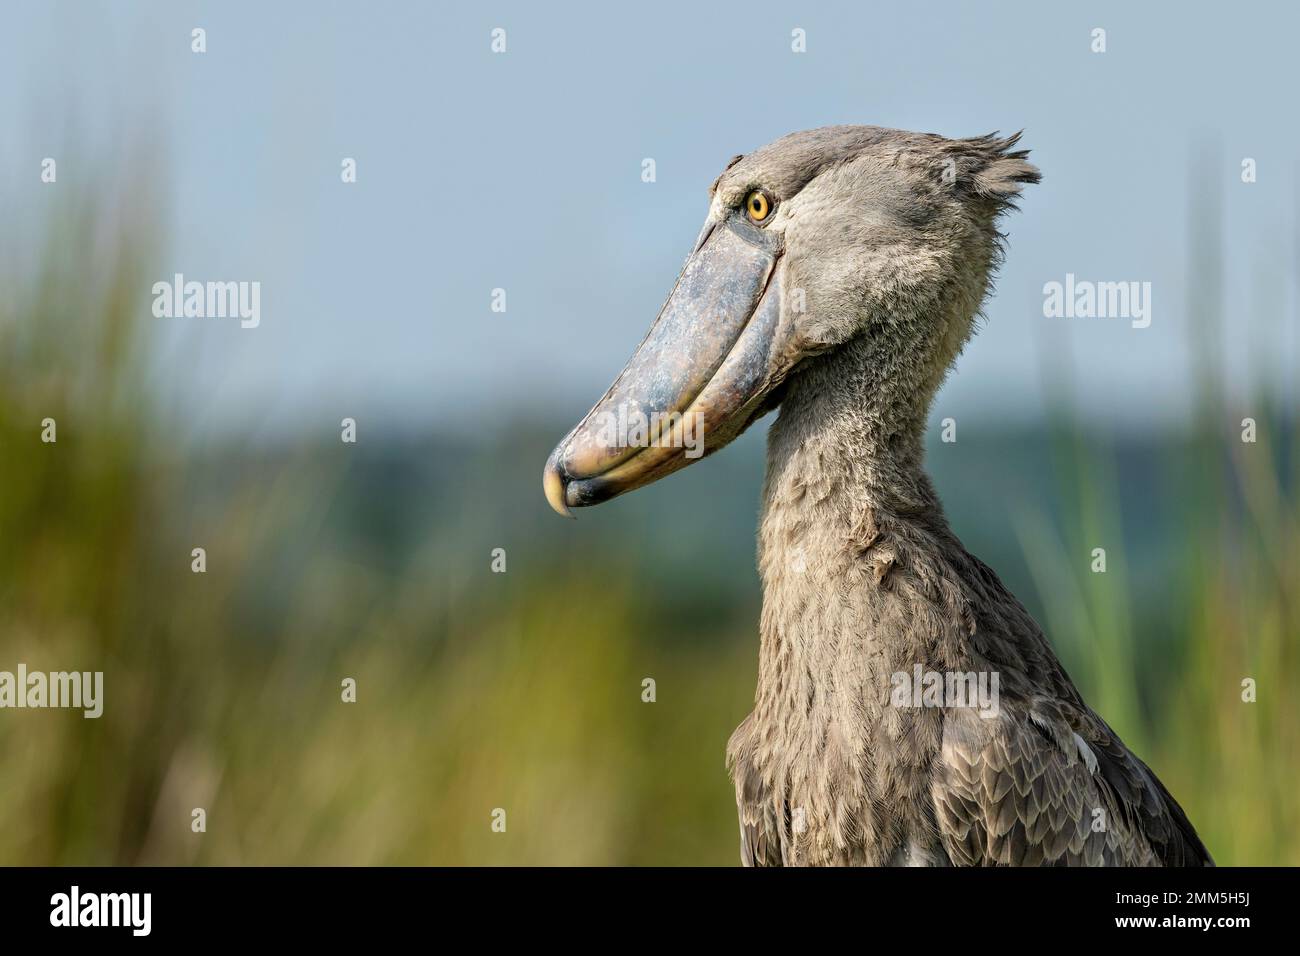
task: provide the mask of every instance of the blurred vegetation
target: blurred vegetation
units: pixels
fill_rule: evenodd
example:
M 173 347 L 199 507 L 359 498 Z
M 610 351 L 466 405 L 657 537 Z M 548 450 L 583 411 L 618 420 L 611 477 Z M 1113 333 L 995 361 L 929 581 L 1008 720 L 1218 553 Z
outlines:
M 538 491 L 538 467 L 565 423 L 520 425 L 481 442 L 365 432 L 356 446 L 340 443 L 335 420 L 313 423 L 292 447 L 197 438 L 144 393 L 156 366 L 148 294 L 157 236 L 148 206 L 126 191 L 113 209 L 74 199 L 50 217 L 36 265 L 0 265 L 0 409 L 0 669 L 105 671 L 105 716 L 89 721 L 73 710 L 0 712 L 0 864 L 732 864 L 738 859 L 734 802 L 722 763 L 726 738 L 750 707 L 756 673 L 758 591 L 751 558 L 762 436 L 748 436 L 726 455 L 571 524 L 552 517 Z M 1296 699 L 1300 526 L 1293 410 L 1259 411 L 1259 443 L 1247 446 L 1208 374 L 1194 432 L 1104 443 L 1060 411 L 1051 430 L 985 434 L 934 450 L 931 463 L 957 529 L 1032 607 L 1087 697 L 1176 793 L 1220 863 L 1300 863 L 1300 716 Z M 1010 488 L 1007 503 L 972 499 L 978 487 Z M 1107 547 L 1108 574 L 1089 573 L 1090 550 Z M 492 548 L 507 548 L 508 574 L 490 572 Z M 1242 704 L 1240 680 L 1258 680 L 1259 702 Z M 192 808 L 207 809 L 207 833 L 190 832 Z M 43 418 L 57 420 L 58 443 L 39 441 Z M 193 547 L 207 549 L 207 573 L 190 572 Z M 341 702 L 342 678 L 357 679 L 358 702 Z M 643 678 L 656 679 L 657 703 L 641 702 Z M 505 834 L 490 830 L 494 808 L 507 811 Z
M 1195 154 L 1191 194 L 1187 294 L 1192 347 L 1194 418 L 1186 434 L 1160 437 L 1159 468 L 1127 485 L 1117 469 L 1118 456 L 1107 441 L 1084 434 L 1059 394 L 1051 425 L 1062 501 L 1055 533 L 1040 514 L 1021 511 L 1017 521 L 1046 613 L 1040 621 L 1064 655 L 1090 703 L 1158 773 L 1183 806 L 1219 864 L 1299 865 L 1300 855 L 1300 699 L 1292 692 L 1300 673 L 1300 418 L 1282 397 L 1260 387 L 1235 402 L 1228 399 L 1222 378 L 1223 302 L 1221 265 L 1222 215 L 1213 167 L 1216 150 L 1204 147 Z M 1133 526 L 1158 529 L 1168 551 L 1163 581 L 1148 581 L 1145 600 L 1131 591 L 1148 557 Z M 1262 275 L 1248 308 L 1277 310 L 1284 299 L 1282 277 Z M 1082 557 L 1106 543 L 1108 573 L 1095 575 Z M 1247 678 L 1255 683 L 1255 702 L 1243 702 Z M 1068 381 L 1070 370 L 1057 368 L 1056 382 Z M 1246 442 L 1248 419 L 1255 438 Z

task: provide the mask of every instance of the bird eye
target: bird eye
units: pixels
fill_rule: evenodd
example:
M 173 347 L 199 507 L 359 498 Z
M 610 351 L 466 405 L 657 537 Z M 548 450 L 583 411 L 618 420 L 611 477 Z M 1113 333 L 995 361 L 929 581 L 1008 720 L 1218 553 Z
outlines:
M 764 222 L 770 217 L 774 205 L 773 201 L 767 193 L 759 188 L 750 192 L 746 198 L 745 203 L 746 212 L 750 220 L 758 225 Z

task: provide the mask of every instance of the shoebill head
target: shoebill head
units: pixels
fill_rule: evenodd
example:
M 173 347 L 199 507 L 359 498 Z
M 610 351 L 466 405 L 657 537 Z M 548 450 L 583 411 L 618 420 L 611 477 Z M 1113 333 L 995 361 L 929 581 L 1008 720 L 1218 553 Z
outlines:
M 864 335 L 912 387 L 933 392 L 967 339 L 1000 252 L 996 219 L 1039 173 L 1014 146 L 1019 136 L 957 139 L 861 126 L 838 126 L 791 134 L 730 162 L 711 187 L 708 216 L 679 277 L 649 332 L 603 398 L 555 448 L 544 468 L 544 491 L 557 512 L 598 503 L 650 483 L 726 445 L 763 414 L 779 405 L 791 376 L 803 365 Z

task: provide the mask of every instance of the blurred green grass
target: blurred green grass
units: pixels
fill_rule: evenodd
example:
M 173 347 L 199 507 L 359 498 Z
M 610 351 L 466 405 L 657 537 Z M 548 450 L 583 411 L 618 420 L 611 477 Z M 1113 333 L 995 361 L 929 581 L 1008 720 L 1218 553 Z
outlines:
M 147 264 L 159 242 L 148 208 L 126 193 L 112 209 L 76 196 L 51 218 L 36 270 L 5 266 L 0 322 L 0 668 L 104 670 L 106 711 L 99 721 L 61 710 L 0 713 L 0 864 L 732 864 L 738 859 L 734 803 L 722 762 L 726 738 L 751 705 L 757 660 L 757 596 L 751 558 L 757 463 L 742 450 L 673 479 L 674 487 L 608 506 L 612 516 L 572 526 L 552 520 L 537 489 L 537 468 L 557 431 L 526 424 L 479 449 L 393 436 L 348 447 L 326 426 L 289 449 L 181 442 L 187 425 L 150 404 L 143 384 L 151 379 Z M 1296 700 L 1300 525 L 1293 409 L 1261 416 L 1258 445 L 1236 442 L 1238 414 L 1202 376 L 1203 409 L 1191 434 L 1149 438 L 1159 451 L 1161 534 L 1177 533 L 1170 572 L 1139 588 L 1139 550 L 1150 545 L 1149 502 L 1124 496 L 1121 455 L 1059 409 L 1043 446 L 1055 450 L 1054 482 L 1007 508 L 1025 553 L 995 563 L 1039 617 L 1085 694 L 1175 792 L 1221 864 L 1300 864 L 1300 722 Z M 739 471 L 733 502 L 701 509 L 732 532 L 669 516 L 654 496 L 682 490 Z M 949 511 L 960 533 L 975 520 L 954 488 Z M 943 454 L 1003 457 L 968 438 Z M 490 573 L 490 549 L 508 543 L 509 573 Z M 1087 556 L 1104 542 L 1109 573 L 1090 574 Z M 190 572 L 191 547 L 207 549 L 208 573 Z M 40 421 L 58 420 L 58 444 L 40 443 Z M 1241 703 L 1240 679 L 1259 681 L 1258 703 Z M 342 678 L 357 679 L 357 703 L 340 701 Z M 192 808 L 207 810 L 207 833 L 190 832 Z M 656 679 L 657 703 L 641 702 L 643 678 Z M 945 474 L 970 462 L 935 460 L 945 496 Z M 506 833 L 491 831 L 494 809 L 506 810 Z M 973 551 L 987 530 L 974 525 Z

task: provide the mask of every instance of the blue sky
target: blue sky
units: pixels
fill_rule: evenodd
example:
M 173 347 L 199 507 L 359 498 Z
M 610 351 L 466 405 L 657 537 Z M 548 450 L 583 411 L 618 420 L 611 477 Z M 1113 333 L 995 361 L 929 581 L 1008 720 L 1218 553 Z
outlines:
M 58 158 L 60 185 L 100 181 L 115 156 L 142 149 L 152 162 L 127 169 L 167 210 L 167 238 L 150 276 L 261 281 L 262 324 L 252 331 L 231 322 L 151 318 L 147 285 L 140 306 L 160 345 L 155 387 L 166 400 L 193 404 L 195 426 L 274 427 L 326 415 L 465 428 L 524 414 L 573 419 L 601 394 L 651 322 L 704 218 L 707 187 L 729 158 L 793 130 L 847 121 L 960 135 L 1021 128 L 1044 177 L 1006 223 L 1010 252 L 984 327 L 940 395 L 934 414 L 1031 420 L 1043 411 L 1044 364 L 1089 417 L 1118 426 L 1176 419 L 1187 407 L 1194 308 L 1220 315 L 1225 332 L 1214 346 L 1237 393 L 1263 378 L 1295 393 L 1298 145 L 1295 7 L 1212 7 L 1193 4 L 905 4 L 659 3 L 644 5 L 158 2 L 75 3 L 8 2 L 0 16 L 0 179 L 10 200 L 11 245 L 49 210 L 49 188 L 38 181 L 41 158 Z M 1071 272 L 1082 279 L 1152 282 L 1152 326 L 1136 331 L 1126 321 L 1044 318 L 1042 286 Z M 1192 291 L 1189 213 L 1220 208 L 1225 280 L 1219 307 Z M 340 183 L 341 158 L 357 159 L 358 183 Z M 207 29 L 207 53 L 190 53 L 190 29 Z M 1258 182 L 1240 183 L 1241 158 L 1257 160 Z M 508 312 L 489 310 L 492 288 L 507 289 Z M 493 27 L 507 30 L 507 54 L 488 48 Z M 1107 30 L 1107 53 L 1090 52 L 1092 28 Z M 790 31 L 806 30 L 807 54 L 790 52 Z M 640 181 L 642 158 L 656 159 L 657 183 Z

